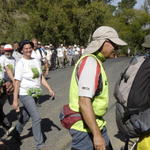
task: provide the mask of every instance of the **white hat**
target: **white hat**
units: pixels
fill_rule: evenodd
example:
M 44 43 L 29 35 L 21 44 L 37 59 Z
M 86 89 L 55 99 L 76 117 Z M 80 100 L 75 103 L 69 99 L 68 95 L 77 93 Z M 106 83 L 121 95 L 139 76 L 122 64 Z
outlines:
M 5 52 L 6 51 L 10 51 L 14 49 L 13 48 L 11 44 L 6 44 L 4 47 Z
M 107 26 L 102 26 L 98 28 L 97 28 L 93 34 L 91 43 L 89 43 L 89 44 L 86 49 L 85 48 L 84 54 L 92 53 L 96 52 L 100 47 L 101 49 L 101 47 L 105 41 L 109 39 L 111 41 L 117 45 L 124 46 L 122 45 L 127 45 L 127 43 L 120 39 L 117 32 L 116 31 L 116 30 L 111 27 Z

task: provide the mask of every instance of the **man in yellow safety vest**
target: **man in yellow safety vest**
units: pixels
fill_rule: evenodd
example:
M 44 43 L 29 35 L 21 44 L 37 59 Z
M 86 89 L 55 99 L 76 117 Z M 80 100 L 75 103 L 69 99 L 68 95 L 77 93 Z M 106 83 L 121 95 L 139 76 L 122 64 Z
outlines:
M 111 27 L 105 26 L 101 26 L 93 33 L 92 40 L 84 51 L 84 55 L 79 59 L 75 66 L 72 76 L 70 88 L 69 105 L 70 109 L 76 112 L 80 112 L 82 119 L 78 121 L 72 125 L 69 131 L 72 137 L 72 150 L 112 150 L 112 146 L 108 137 L 105 125 L 107 124 L 103 117 L 107 110 L 109 97 L 108 92 L 108 86 L 107 77 L 104 69 L 102 63 L 108 58 L 112 57 L 114 53 L 118 46 L 128 45 L 127 43 L 120 39 L 116 31 Z

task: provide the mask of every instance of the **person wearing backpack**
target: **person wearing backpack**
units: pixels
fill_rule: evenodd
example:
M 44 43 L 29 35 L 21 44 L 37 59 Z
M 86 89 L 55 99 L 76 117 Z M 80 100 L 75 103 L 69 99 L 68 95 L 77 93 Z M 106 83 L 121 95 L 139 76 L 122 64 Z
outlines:
M 137 150 L 149 150 L 150 148 L 150 134 L 149 130 L 150 128 L 150 124 L 146 124 L 148 125 L 148 130 L 147 131 L 149 132 L 146 132 L 139 137 L 139 140 L 137 144 Z M 142 45 L 144 48 L 144 50 L 146 53 L 147 58 L 150 59 L 149 56 L 150 58 L 150 34 L 145 36 L 144 43 Z M 149 112 L 149 108 L 146 110 L 145 111 Z M 146 120 L 148 116 L 145 115 Z M 150 107 L 150 105 L 147 106 Z M 144 112 L 143 114 L 145 114 Z M 149 116 L 149 113 L 148 114 Z
M 150 120 L 148 119 L 150 116 L 150 97 L 149 93 L 150 85 L 150 56 L 148 53 L 150 52 L 150 35 L 146 35 L 145 38 L 144 43 L 141 45 L 144 47 L 144 51 L 148 54 L 142 56 L 137 56 L 133 58 L 130 62 L 128 66 L 125 70 L 121 75 L 117 83 L 116 84 L 114 95 L 117 101 L 116 104 L 116 122 L 120 133 L 125 136 L 126 141 L 126 143 L 124 149 L 125 150 L 131 149 L 128 143 L 133 139 L 137 139 L 132 146 L 132 149 L 135 148 L 138 150 L 148 150 L 150 149 Z M 146 148 L 146 143 L 149 143 L 147 146 Z
M 46 58 L 46 54 L 45 50 L 41 47 L 41 42 L 40 42 L 36 39 L 34 38 L 31 40 L 34 44 L 34 51 L 32 53 L 32 57 L 39 60 L 40 61 L 42 66 L 42 71 L 45 78 L 47 76 L 49 71 L 48 62 Z
M 113 53 L 117 49 L 118 45 L 122 46 L 127 45 L 124 41 L 120 39 L 117 32 L 112 27 L 106 26 L 102 26 L 97 28 L 92 37 L 93 38 L 91 42 L 84 51 L 84 55 L 78 60 L 73 71 L 70 85 L 69 108 L 80 115 L 80 120 L 76 120 L 76 122 L 72 123 L 71 127 L 70 127 L 69 131 L 72 137 L 72 150 L 111 150 L 113 149 L 107 134 L 106 126 L 106 122 L 103 117 L 107 110 L 108 106 L 108 101 L 109 97 L 108 92 L 108 83 L 106 74 L 102 64 L 106 59 L 112 57 Z M 70 116 L 70 122 L 72 121 Z

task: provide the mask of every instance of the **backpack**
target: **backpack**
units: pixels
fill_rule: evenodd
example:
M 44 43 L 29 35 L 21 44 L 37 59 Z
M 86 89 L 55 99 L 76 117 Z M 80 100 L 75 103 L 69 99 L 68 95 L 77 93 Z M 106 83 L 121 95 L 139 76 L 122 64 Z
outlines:
M 139 137 L 143 134 L 150 132 L 150 120 L 148 119 L 150 116 L 150 97 L 148 93 L 149 88 L 142 88 L 143 84 L 146 87 L 150 87 L 150 82 L 144 82 L 150 79 L 150 58 L 145 56 L 140 56 L 138 57 L 134 57 L 130 62 L 128 66 L 125 70 L 121 75 L 115 86 L 114 95 L 116 99 L 116 122 L 120 133 L 124 135 L 125 137 L 130 138 Z M 137 82 L 139 86 L 141 81 L 142 82 L 141 87 L 141 90 L 138 85 L 137 87 Z M 144 69 L 146 65 L 148 69 Z M 143 77 L 143 73 L 147 74 Z M 144 72 L 148 72 L 149 70 L 149 74 Z

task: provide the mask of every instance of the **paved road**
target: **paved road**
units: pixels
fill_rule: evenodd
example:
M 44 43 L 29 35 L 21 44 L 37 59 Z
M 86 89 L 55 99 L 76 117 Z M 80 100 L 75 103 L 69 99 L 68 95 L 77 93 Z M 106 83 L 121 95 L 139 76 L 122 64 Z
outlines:
M 41 100 L 42 107 L 39 110 L 41 114 L 42 120 L 42 127 L 46 137 L 47 138 L 46 143 L 48 150 L 70 150 L 70 144 L 71 138 L 66 129 L 62 128 L 61 124 L 60 124 L 58 116 L 62 106 L 67 103 L 68 103 L 68 94 L 71 75 L 72 69 L 73 71 L 73 67 L 69 67 L 62 70 L 51 71 L 49 74 L 50 79 L 49 77 L 48 81 L 55 91 L 56 95 L 56 99 L 54 100 L 50 100 L 46 90 L 44 88 L 43 92 L 43 96 L 44 95 Z M 107 115 L 105 117 L 108 123 L 107 125 L 108 131 L 108 133 L 111 139 L 114 150 L 120 150 L 121 145 L 123 144 L 117 137 L 117 129 L 115 121 L 115 100 L 113 96 L 113 89 L 116 81 L 119 76 L 120 73 L 124 68 L 129 61 L 129 58 L 121 57 L 123 58 L 111 59 L 105 62 L 106 70 L 109 79 L 110 99 L 109 107 Z M 31 122 L 32 121 L 28 122 L 22 134 L 22 139 L 23 143 L 20 147 L 17 145 L 12 143 L 11 141 L 7 143 L 11 146 L 11 150 L 34 150 L 34 140 L 32 136 L 31 127 Z M 9 104 L 5 104 L 5 110 L 8 114 L 9 119 L 12 120 L 14 125 L 15 125 L 16 121 L 15 122 L 16 118 L 11 116 L 14 116 L 14 111 L 10 112 L 10 108 Z

